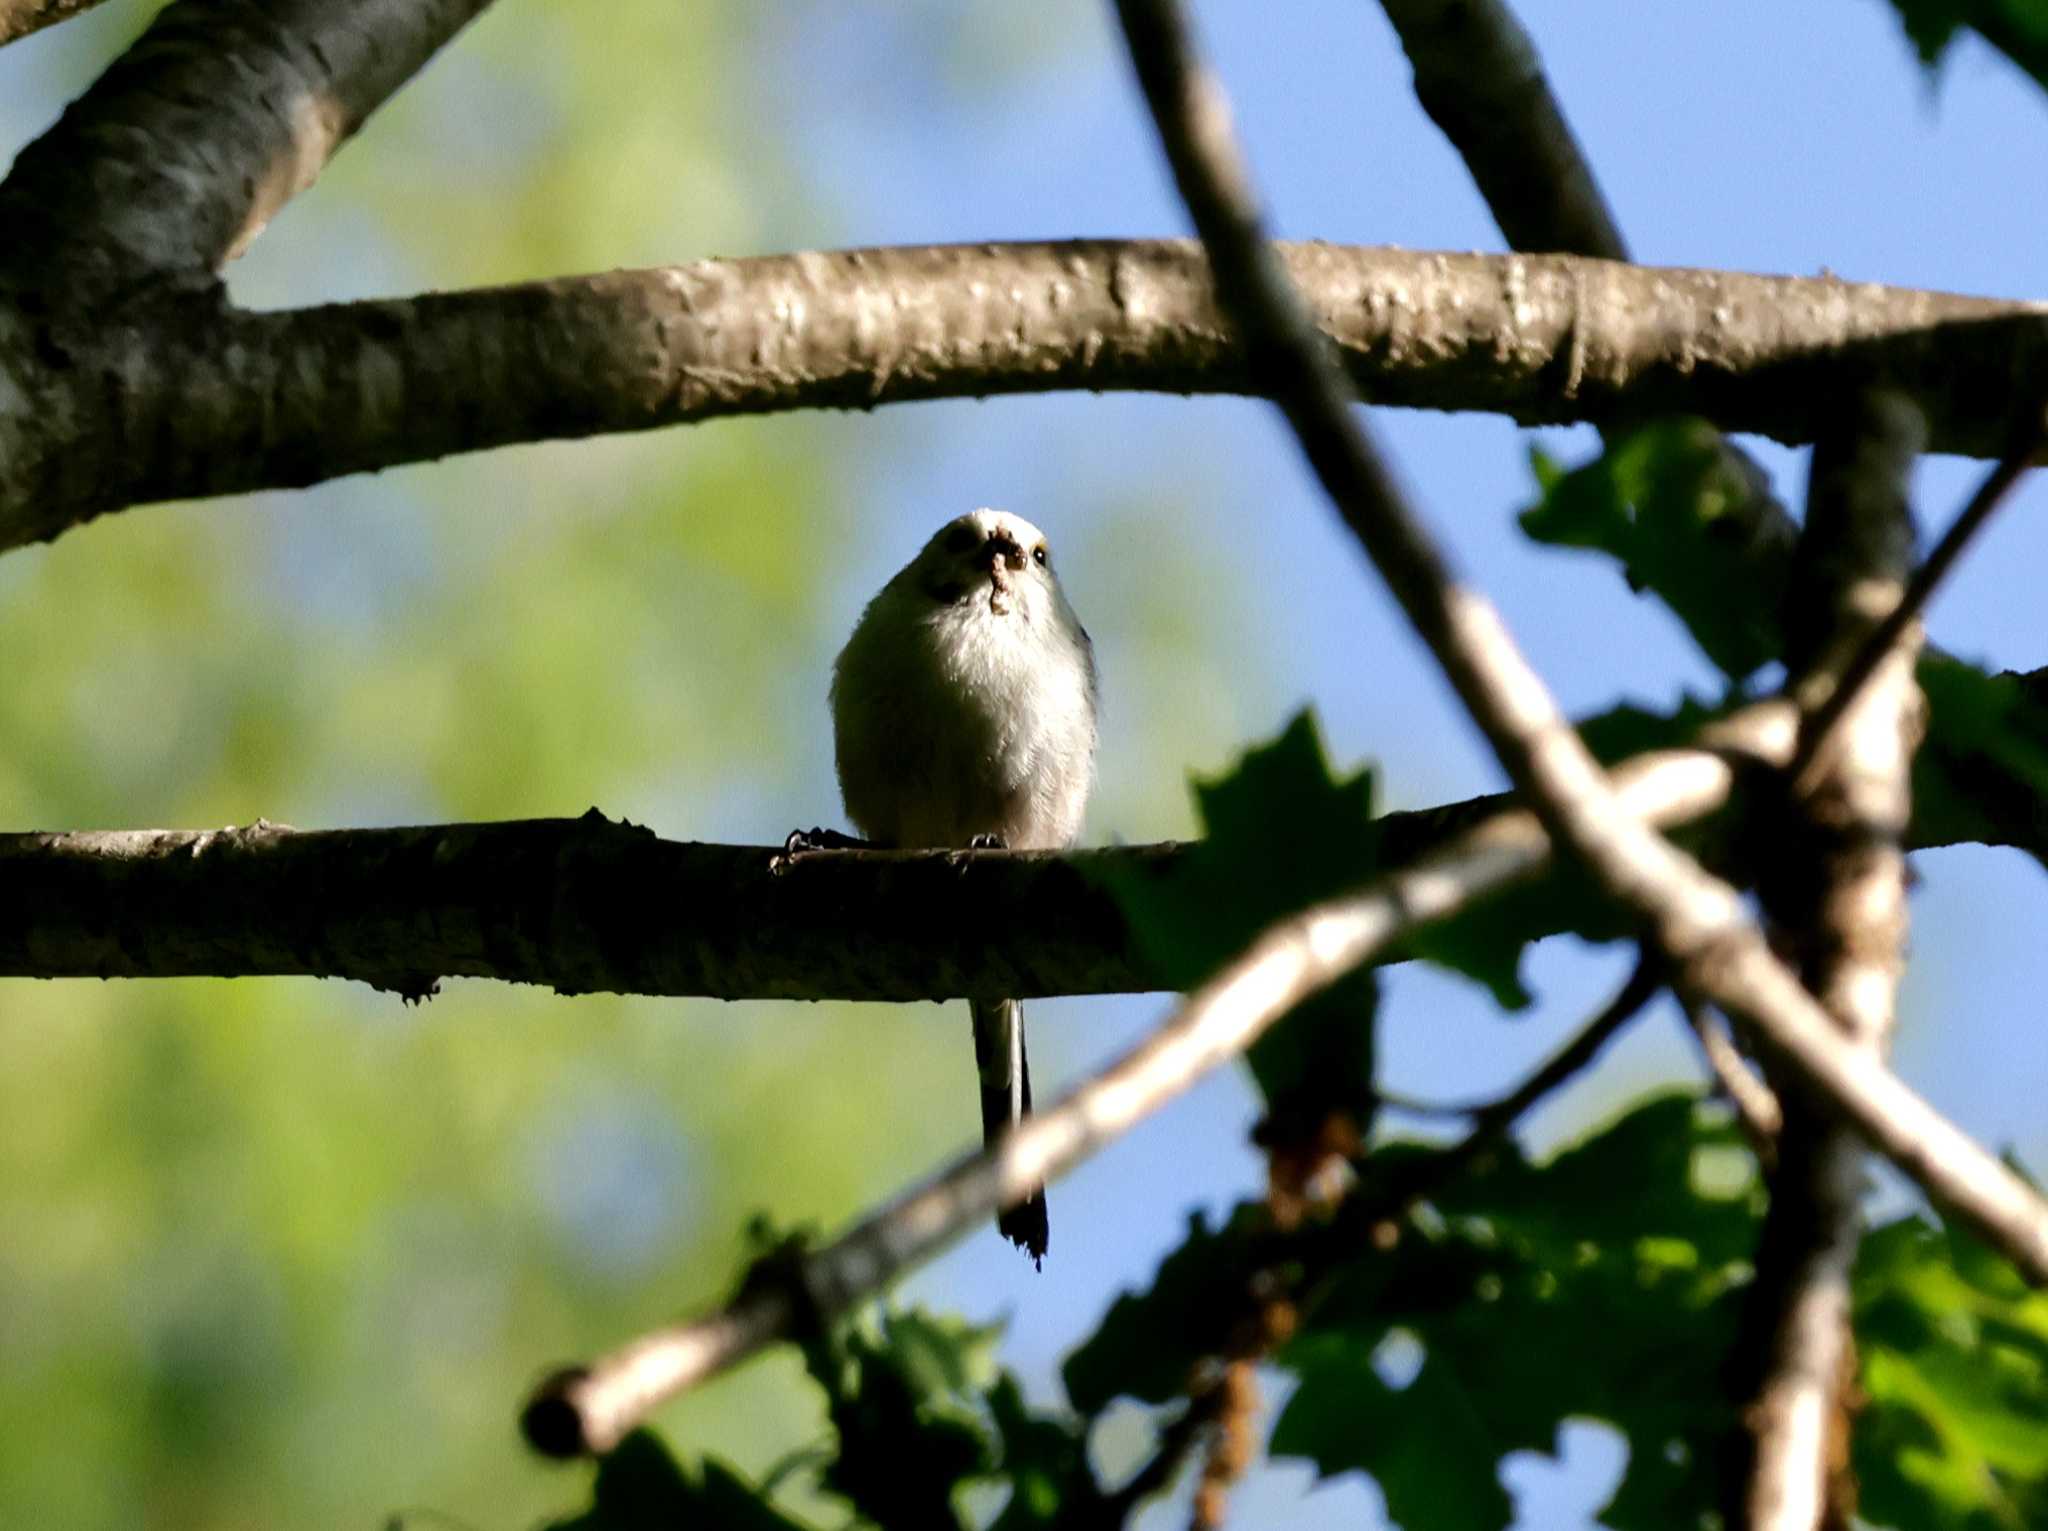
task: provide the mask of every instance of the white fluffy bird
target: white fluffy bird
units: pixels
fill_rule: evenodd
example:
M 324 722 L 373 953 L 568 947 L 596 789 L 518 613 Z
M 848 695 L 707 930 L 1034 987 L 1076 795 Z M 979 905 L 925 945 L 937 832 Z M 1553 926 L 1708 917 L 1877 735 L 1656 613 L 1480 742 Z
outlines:
M 1077 836 L 1094 779 L 1097 691 L 1090 639 L 1063 596 L 1043 533 L 1014 514 L 980 508 L 949 523 L 870 602 L 836 663 L 831 695 L 838 774 L 847 813 L 867 841 L 893 847 L 960 847 L 996 843 L 1015 849 L 1064 848 Z M 1019 1001 L 971 1002 L 985 1141 L 994 1139 L 1029 1111 L 1031 1096 Z M 1047 1248 L 1048 1224 L 1043 1187 L 998 1218 L 1000 1231 L 1039 1261 Z

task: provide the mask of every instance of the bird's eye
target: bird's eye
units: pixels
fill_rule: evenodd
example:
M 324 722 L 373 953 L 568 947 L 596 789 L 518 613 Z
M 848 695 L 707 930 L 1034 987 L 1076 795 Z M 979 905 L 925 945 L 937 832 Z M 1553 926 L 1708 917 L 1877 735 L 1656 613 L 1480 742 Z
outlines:
M 972 528 L 963 525 L 955 528 L 947 537 L 944 545 L 947 552 L 957 555 L 965 553 L 979 541 L 978 536 Z
M 1045 545 L 1040 545 L 1033 550 L 1033 556 L 1036 562 L 1042 566 L 1046 565 L 1048 560 L 1048 553 Z

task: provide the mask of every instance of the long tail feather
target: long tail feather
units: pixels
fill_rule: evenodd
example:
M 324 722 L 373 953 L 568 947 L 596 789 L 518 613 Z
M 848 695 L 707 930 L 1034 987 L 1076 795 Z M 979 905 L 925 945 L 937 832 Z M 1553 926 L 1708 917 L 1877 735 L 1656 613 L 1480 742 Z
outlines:
M 970 1002 L 975 1044 L 985 1144 L 993 1142 L 1031 1111 L 1031 1094 L 1021 1004 L 1015 1000 Z M 1049 1243 L 1049 1222 L 1044 1189 L 1041 1185 L 1025 1200 L 999 1213 L 998 1229 L 1033 1258 L 1035 1264 L 1041 1264 Z

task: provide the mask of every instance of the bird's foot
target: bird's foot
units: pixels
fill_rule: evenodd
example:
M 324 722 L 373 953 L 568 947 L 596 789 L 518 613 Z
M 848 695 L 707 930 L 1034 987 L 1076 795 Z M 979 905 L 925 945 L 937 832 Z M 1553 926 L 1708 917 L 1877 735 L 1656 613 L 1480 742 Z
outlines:
M 869 847 L 867 841 L 832 830 L 813 826 L 810 830 L 794 829 L 786 838 L 781 851 L 770 857 L 769 870 L 772 875 L 779 875 L 788 870 L 797 857 L 818 851 L 864 849 Z
M 950 863 L 956 870 L 964 871 L 969 863 L 969 859 L 963 852 L 1009 849 L 1005 838 L 998 834 L 983 833 L 972 836 L 965 847 L 955 851 L 949 858 Z

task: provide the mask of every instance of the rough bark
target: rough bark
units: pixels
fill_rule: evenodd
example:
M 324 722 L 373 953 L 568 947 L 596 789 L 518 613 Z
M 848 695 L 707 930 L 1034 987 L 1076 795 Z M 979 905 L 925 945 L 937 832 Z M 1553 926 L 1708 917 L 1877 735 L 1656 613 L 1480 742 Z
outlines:
M 205 289 L 289 198 L 312 182 L 338 147 L 489 0 L 182 0 L 162 11 L 149 28 L 43 136 L 21 152 L 0 188 L 0 283 L 41 310 L 93 308 L 92 322 L 105 323 L 107 302 L 166 287 Z
M 1382 0 L 1412 67 L 1417 101 L 1459 153 L 1506 239 L 1515 250 L 1584 254 L 1618 261 L 1629 258 L 1620 230 L 1546 77 L 1531 38 L 1501 0 Z
M 1845 1531 L 1853 1519 L 1855 1495 L 1848 1459 L 1848 1397 L 1856 1368 L 1849 1320 L 1851 1271 L 1861 1237 L 1865 1155 L 1860 1138 L 1793 1078 L 1777 1081 L 1783 1117 L 1747 1316 L 1750 1339 L 1736 1352 L 1754 1371 L 1743 1379 L 1746 1473 L 1734 1523 L 1753 1531 Z M 1906 926 L 1905 864 L 1901 841 L 1910 808 L 1910 761 L 1921 727 L 1922 702 L 1913 680 L 1917 632 L 1893 647 L 1841 718 L 1814 789 L 1790 808 L 1761 891 L 1782 945 L 1851 1045 L 1881 1059 L 1890 1037 Z M 1904 401 L 1877 395 L 1849 410 L 1841 435 L 1816 450 L 1806 529 L 1793 579 L 1789 662 L 1801 677 L 1794 690 L 1811 717 L 1903 596 L 1914 553 L 1905 486 L 1919 445 L 1919 419 Z
M 774 848 L 661 841 L 639 829 L 583 818 L 405 828 L 302 831 L 266 824 L 244 829 L 0 834 L 0 977 L 338 976 L 412 993 L 439 976 L 475 976 L 577 989 L 734 998 L 924 999 L 987 991 L 1023 997 L 1159 988 L 1092 868 L 1120 857 L 1170 876 L 1179 850 L 1172 843 L 1047 857 L 984 853 L 959 866 L 942 854 L 879 852 L 805 858 L 786 878 L 767 875 Z M 2048 834 L 2031 791 L 1988 761 L 1968 756 L 1951 768 L 1982 780 L 1985 821 L 1966 843 L 1950 824 L 1909 832 L 1908 847 L 1998 843 L 2048 861 Z M 1514 806 L 1502 793 L 1382 817 L 1384 863 L 1407 865 Z M 2014 678 L 2032 694 L 2048 693 L 2047 670 Z M 1528 940 L 1550 933 L 1531 923 Z
M 1080 242 L 849 251 L 743 259 L 275 313 L 229 312 L 203 294 L 107 323 L 0 302 L 0 548 L 50 537 L 97 514 L 140 502 L 288 486 L 486 447 L 804 408 L 858 408 L 925 399 L 1068 390 L 1245 393 L 1260 389 L 1215 305 L 1201 249 L 1189 241 Z M 1500 413 L 1534 424 L 1678 410 L 1795 443 L 1813 438 L 1825 399 L 1876 375 L 1923 403 L 1937 450 L 1996 456 L 2010 436 L 2025 377 L 2048 370 L 2048 307 L 1803 278 L 1647 269 L 1565 257 L 1439 255 L 1309 244 L 1286 248 L 1286 265 L 1364 396 L 1375 403 Z

